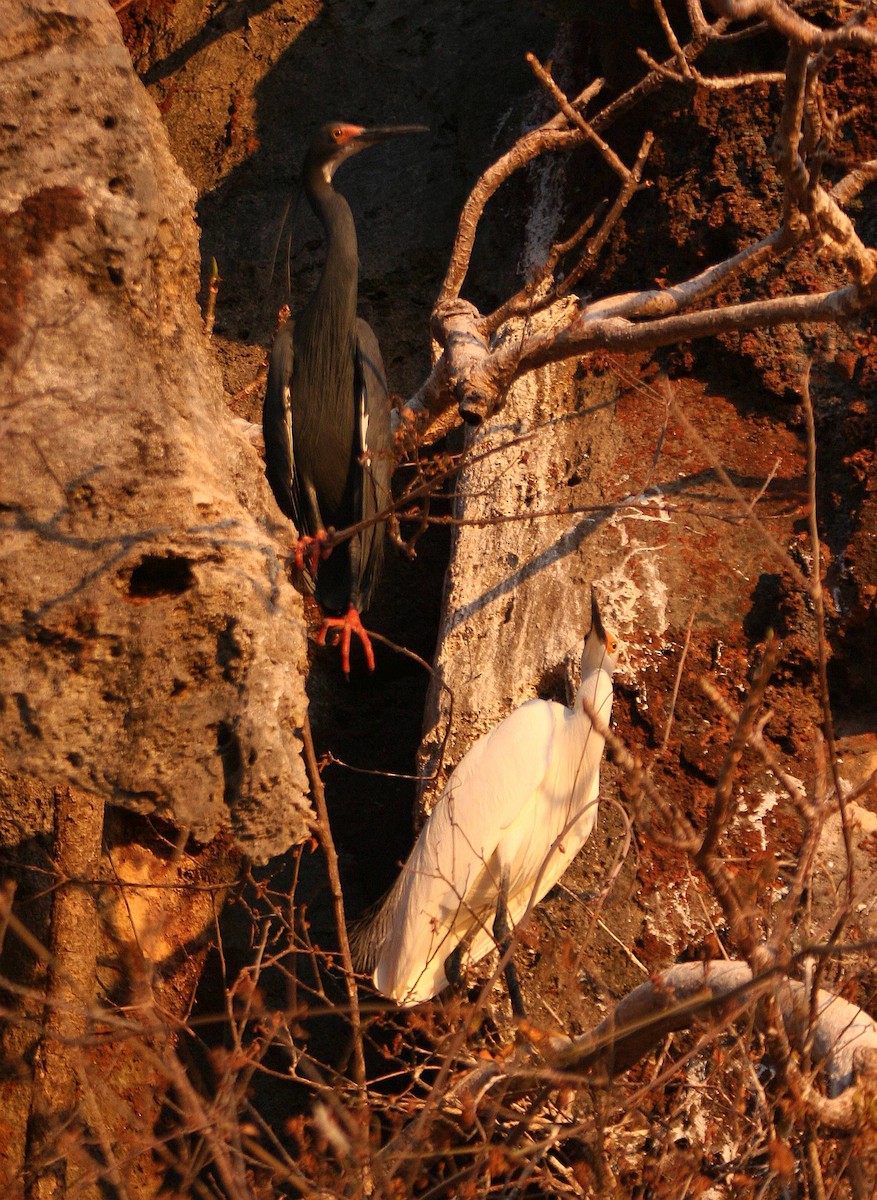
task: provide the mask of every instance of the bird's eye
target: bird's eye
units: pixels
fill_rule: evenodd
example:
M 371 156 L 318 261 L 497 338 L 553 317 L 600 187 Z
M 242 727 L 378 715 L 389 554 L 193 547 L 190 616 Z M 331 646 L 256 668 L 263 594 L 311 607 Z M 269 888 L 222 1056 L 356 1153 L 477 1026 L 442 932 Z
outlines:
M 343 130 L 339 127 L 332 130 L 331 137 L 337 142 L 341 140 L 343 135 Z

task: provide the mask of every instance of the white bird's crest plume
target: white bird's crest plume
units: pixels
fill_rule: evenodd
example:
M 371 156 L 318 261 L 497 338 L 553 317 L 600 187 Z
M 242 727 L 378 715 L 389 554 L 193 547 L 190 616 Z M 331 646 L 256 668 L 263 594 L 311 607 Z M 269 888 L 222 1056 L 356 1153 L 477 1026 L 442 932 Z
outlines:
M 582 652 L 582 678 L 572 707 L 537 699 L 520 706 L 473 745 L 453 771 L 396 882 L 375 913 L 353 929 L 354 950 L 360 969 L 371 971 L 377 989 L 400 1004 L 409 1006 L 438 994 L 458 973 L 463 961 L 477 962 L 508 936 L 497 934 L 501 915 L 515 927 L 558 880 L 591 833 L 596 820 L 603 738 L 594 730 L 582 701 L 609 723 L 617 642 L 604 628 L 592 588 L 592 624 Z

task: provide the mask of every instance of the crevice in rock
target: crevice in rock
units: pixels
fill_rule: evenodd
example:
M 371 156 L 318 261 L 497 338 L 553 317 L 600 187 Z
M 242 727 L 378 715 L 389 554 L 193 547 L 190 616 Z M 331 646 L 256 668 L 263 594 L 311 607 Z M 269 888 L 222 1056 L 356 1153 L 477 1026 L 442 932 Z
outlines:
M 127 593 L 130 598 L 143 599 L 151 599 L 167 595 L 181 595 L 195 584 L 195 577 L 190 559 L 169 552 L 165 555 L 148 554 L 143 557 L 131 573 Z

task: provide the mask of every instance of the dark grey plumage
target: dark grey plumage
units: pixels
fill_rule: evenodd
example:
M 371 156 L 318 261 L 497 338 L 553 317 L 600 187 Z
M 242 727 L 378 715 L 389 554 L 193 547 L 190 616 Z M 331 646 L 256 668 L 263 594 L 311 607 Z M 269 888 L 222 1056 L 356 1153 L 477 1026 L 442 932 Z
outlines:
M 331 186 L 335 170 L 351 155 L 386 138 L 423 130 L 415 126 L 370 129 L 334 121 L 322 127 L 310 143 L 302 171 L 303 188 L 326 233 L 326 261 L 317 289 L 296 319 L 283 327 L 272 348 L 263 412 L 267 477 L 281 510 L 295 522 L 300 534 L 312 538 L 328 528 L 340 529 L 365 521 L 386 507 L 390 494 L 392 436 L 387 384 L 379 347 L 372 329 L 357 316 L 358 254 L 355 225 L 348 202 Z M 326 613 L 335 615 L 367 609 L 381 567 L 384 538 L 384 524 L 376 522 L 334 548 L 316 572 L 315 596 Z

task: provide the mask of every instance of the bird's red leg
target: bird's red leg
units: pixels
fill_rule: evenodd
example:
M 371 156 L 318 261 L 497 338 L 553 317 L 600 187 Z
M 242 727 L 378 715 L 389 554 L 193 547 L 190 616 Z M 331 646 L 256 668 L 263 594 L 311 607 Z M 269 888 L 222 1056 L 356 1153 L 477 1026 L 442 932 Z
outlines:
M 319 529 L 315 535 L 304 535 L 300 537 L 296 545 L 295 554 L 296 567 L 302 572 L 305 568 L 305 554 L 307 551 L 309 558 L 308 566 L 312 575 L 316 576 L 319 561 L 328 557 L 332 548 L 325 545 L 329 535 L 325 529 Z
M 358 611 L 352 604 L 346 615 L 340 618 L 332 618 L 326 617 L 316 639 L 318 645 L 325 645 L 327 636 L 330 630 L 338 629 L 340 633 L 338 641 L 332 644 L 340 644 L 342 668 L 346 676 L 350 674 L 350 647 L 352 635 L 356 634 L 362 643 L 369 670 L 374 670 L 375 666 L 374 654 L 368 633 L 362 624 Z

